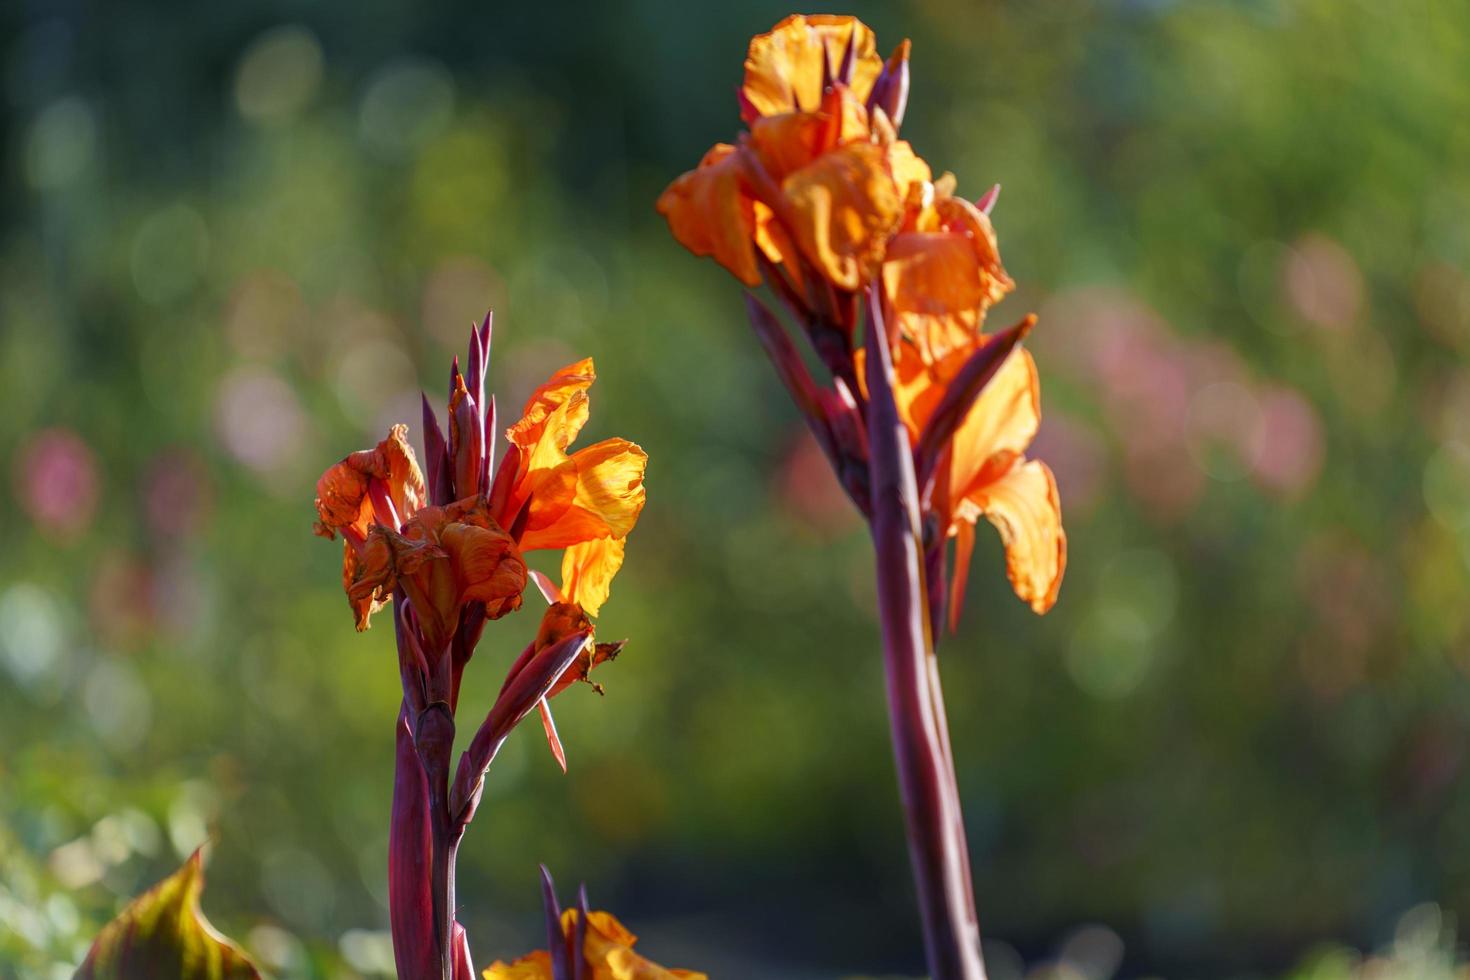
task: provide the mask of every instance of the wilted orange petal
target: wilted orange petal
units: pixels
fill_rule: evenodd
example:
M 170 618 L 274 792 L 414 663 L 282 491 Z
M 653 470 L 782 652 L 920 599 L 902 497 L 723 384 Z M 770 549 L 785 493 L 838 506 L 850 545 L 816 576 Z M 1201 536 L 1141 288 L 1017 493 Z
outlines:
M 871 143 L 859 142 L 839 147 L 784 179 L 783 186 L 796 227 L 790 229 L 807 258 L 838 287 L 854 291 L 873 277 L 882 258 L 887 238 L 902 217 L 902 201 L 885 164 L 883 148 Z
M 749 106 L 763 116 L 817 107 L 821 101 L 825 59 L 831 70 L 838 70 L 850 39 L 854 45 L 854 60 L 850 86 L 859 101 L 866 101 L 883 66 L 883 60 L 877 53 L 873 31 L 854 17 L 827 15 L 792 15 L 782 21 L 768 33 L 756 36 L 751 41 L 745 63 L 744 96 Z
M 717 144 L 706 154 L 699 167 L 676 178 L 659 198 L 656 210 L 665 217 L 676 240 L 696 256 L 711 256 L 748 286 L 759 285 L 761 278 L 757 268 L 752 240 L 755 226 L 754 203 L 747 192 L 736 148 L 728 144 Z
M 441 546 L 448 557 L 459 587 L 458 604 L 471 601 L 485 602 L 487 618 L 495 619 L 519 607 L 527 579 L 526 567 L 508 533 L 497 527 L 486 528 L 457 522 L 446 525 L 440 537 Z
M 411 540 L 382 525 L 374 525 L 360 551 L 349 544 L 344 554 L 344 585 L 360 631 L 369 628 L 369 616 L 389 599 L 400 576 L 410 577 L 422 575 L 422 568 L 432 560 L 443 557 L 443 553 L 431 542 Z
M 407 425 L 399 424 L 393 426 L 388 437 L 379 444 L 377 448 L 383 468 L 381 477 L 387 482 L 390 496 L 398 513 L 400 521 L 408 521 L 427 501 L 424 480 L 413 450 L 407 439 Z
M 342 576 L 344 589 L 353 612 L 355 624 L 358 631 L 369 629 L 371 616 L 382 608 L 391 592 L 391 569 L 387 562 L 387 548 L 380 545 L 374 559 L 380 566 L 377 570 L 370 572 L 366 569 L 363 558 L 351 542 L 344 541 L 344 552 Z M 354 591 L 354 585 L 361 579 L 370 583 Z
M 1059 497 L 1053 475 L 1045 463 L 1030 460 L 1013 467 L 1002 477 L 970 495 L 964 503 L 987 518 L 999 531 L 1006 553 L 1007 573 L 1016 594 L 1038 614 L 1047 612 L 1055 602 L 1066 565 L 1066 538 L 1062 523 Z
M 330 539 L 337 530 L 350 529 L 360 536 L 365 535 L 373 519 L 373 509 L 368 497 L 368 475 L 352 463 L 351 456 L 327 469 L 318 481 L 315 505 L 319 516 L 316 533 Z
M 388 436 L 373 449 L 353 453 L 326 470 L 318 482 L 316 505 L 320 519 L 316 529 L 318 534 L 331 538 L 333 531 L 351 530 L 358 538 L 365 536 L 372 523 L 387 515 L 375 515 L 369 495 L 370 480 L 381 480 L 394 506 L 399 522 L 407 521 L 426 501 L 424 481 L 412 449 L 407 440 L 407 426 L 400 424 L 392 427 Z

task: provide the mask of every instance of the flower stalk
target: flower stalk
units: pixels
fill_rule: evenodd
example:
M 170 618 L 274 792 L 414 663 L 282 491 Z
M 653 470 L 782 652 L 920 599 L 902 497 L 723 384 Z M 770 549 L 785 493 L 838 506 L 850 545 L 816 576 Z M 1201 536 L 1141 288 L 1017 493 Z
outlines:
M 882 332 L 881 314 L 872 300 L 869 304 L 867 372 L 871 533 L 874 546 L 889 718 L 909 848 L 922 919 L 926 955 L 933 977 L 985 980 L 958 786 L 949 749 L 947 728 L 933 644 L 918 508 L 918 486 L 906 431 L 899 416 L 892 388 L 892 367 Z
M 473 980 L 466 932 L 456 920 L 455 864 L 459 846 L 481 799 L 485 772 L 512 730 L 531 712 L 540 711 L 556 759 L 565 770 L 565 755 L 551 717 L 549 700 L 620 650 L 622 644 L 594 644 L 594 617 L 608 596 L 610 581 L 622 564 L 626 539 L 643 507 L 646 454 L 629 441 L 613 439 L 567 453 L 588 415 L 588 389 L 596 378 L 590 359 L 567 365 L 534 392 L 520 419 L 506 431 L 512 444 L 494 468 L 496 408 L 483 389 L 491 352 L 489 316 L 472 333 L 464 372 L 456 359 L 450 374 L 447 431 L 424 399 L 426 474 L 421 470 L 401 424 L 374 449 L 351 454 L 327 470 L 317 484 L 318 535 L 343 538 L 343 584 L 359 630 L 367 628 L 374 613 L 391 604 L 403 697 L 395 728 L 395 771 L 389 842 L 389 904 L 396 963 L 400 977 Z M 521 554 L 539 548 L 563 549 L 562 587 L 536 579 L 550 604 L 532 642 L 510 666 L 499 694 L 455 765 L 456 717 L 462 675 L 488 622 L 518 610 L 530 575 Z
M 899 133 L 910 94 L 909 42 L 881 60 L 872 30 L 851 16 L 793 15 L 750 41 L 738 106 L 747 131 L 710 149 L 697 167 L 672 181 L 657 203 L 675 238 L 694 254 L 713 258 L 752 290 L 766 285 L 792 317 L 791 334 L 753 292 L 745 296 L 751 326 L 849 498 L 868 521 L 874 546 L 889 718 L 928 964 L 939 980 L 984 980 L 966 839 L 935 651 L 942 623 L 957 624 L 980 518 L 995 525 L 1005 546 L 1007 574 L 1017 595 L 1040 614 L 1053 606 L 1065 567 L 1066 545 L 1055 482 L 1047 465 L 1025 455 L 1040 422 L 1039 379 L 1031 355 L 1019 347 L 1035 318 L 994 334 L 984 333 L 985 314 L 1014 287 L 1002 266 L 990 216 L 998 187 L 972 201 L 960 196 L 954 174 L 936 174 Z M 803 335 L 827 378 L 815 378 L 791 335 Z

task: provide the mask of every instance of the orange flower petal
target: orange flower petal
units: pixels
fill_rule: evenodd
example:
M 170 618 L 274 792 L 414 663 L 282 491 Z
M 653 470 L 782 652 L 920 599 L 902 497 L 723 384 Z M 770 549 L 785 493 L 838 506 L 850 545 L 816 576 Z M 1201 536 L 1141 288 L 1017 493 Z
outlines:
M 591 540 L 567 547 L 563 555 L 562 570 L 563 591 L 570 601 L 579 604 L 590 616 L 596 616 L 610 593 L 610 582 L 623 564 L 626 542 L 624 537 L 610 537 Z
M 793 15 L 784 19 L 769 32 L 752 38 L 746 59 L 743 92 L 747 105 L 759 115 L 766 116 L 815 108 L 821 103 L 825 61 L 832 71 L 838 70 L 850 39 L 855 47 L 850 87 L 859 101 L 865 103 L 885 62 L 876 52 L 876 41 L 872 30 L 853 17 L 828 15 Z
M 656 208 L 667 220 L 674 238 L 696 256 L 711 256 L 748 286 L 758 286 L 761 281 L 752 243 L 755 225 L 754 203 L 748 193 L 736 148 L 728 144 L 718 144 L 709 150 L 697 168 L 676 178 L 659 198 Z
M 546 474 L 531 492 L 532 514 L 520 543 L 525 550 L 566 547 L 596 538 L 625 536 L 635 526 L 647 493 L 643 483 L 648 455 L 637 445 L 622 439 L 610 439 L 580 450 Z M 571 500 L 566 502 L 566 482 L 570 471 L 572 482 Z M 541 519 L 555 513 L 554 519 Z M 542 507 L 543 497 L 550 502 Z
M 951 444 L 951 496 L 956 500 L 969 496 L 973 491 L 996 475 L 993 459 L 999 455 L 1007 464 L 1029 446 L 1040 424 L 1040 394 L 1039 377 L 1030 351 L 1020 348 L 1010 355 L 997 371 L 957 429 Z
M 354 457 L 350 456 L 328 468 L 318 480 L 315 504 L 319 517 L 315 533 L 331 539 L 335 532 L 350 528 L 359 536 L 365 535 L 373 520 L 373 509 L 368 497 L 369 475 L 353 463 Z
M 391 594 L 391 571 L 386 548 L 381 546 L 372 556 L 359 555 L 357 548 L 349 541 L 343 541 L 344 553 L 342 574 L 344 591 L 353 612 L 356 629 L 360 632 L 369 628 L 371 616 L 383 608 Z M 378 567 L 369 569 L 364 560 L 365 556 Z M 358 586 L 359 581 L 367 584 Z
M 874 276 L 881 261 L 888 236 L 902 218 L 902 202 L 886 164 L 884 149 L 874 144 L 859 142 L 841 146 L 787 177 L 782 185 L 796 227 L 790 229 L 807 258 L 838 287 L 855 291 Z
M 915 342 L 922 358 L 927 361 L 937 360 L 973 339 L 978 329 L 980 310 L 985 298 L 972 246 L 962 236 L 945 233 L 905 232 L 896 236 L 889 244 L 882 271 L 886 294 L 896 316 L 899 329 Z
M 583 953 L 591 968 L 594 980 L 707 980 L 707 974 L 687 970 L 662 968 L 632 950 L 638 939 L 608 912 L 592 911 L 588 914 Z M 484 971 L 484 980 L 552 980 L 551 957 L 544 951 L 537 951 L 508 964 L 498 961 Z M 563 934 L 569 940 L 574 935 L 579 912 L 573 908 L 563 912 L 561 921 Z
M 519 607 L 527 579 L 526 567 L 510 535 L 497 526 L 485 527 L 456 522 L 447 525 L 440 536 L 441 545 L 448 558 L 459 589 L 457 606 L 474 600 L 485 603 L 487 618 L 493 620 Z
M 392 427 L 388 436 L 373 449 L 353 453 L 326 470 L 318 482 L 316 504 L 319 517 L 316 533 L 330 538 L 333 532 L 350 530 L 360 539 L 381 515 L 375 515 L 369 496 L 370 481 L 381 480 L 401 522 L 408 520 L 426 501 L 425 485 L 412 448 L 407 441 L 407 426 L 400 424 Z
M 915 191 L 922 193 L 924 186 L 932 181 L 932 171 L 928 163 L 914 152 L 910 142 L 899 140 L 891 143 L 887 148 L 887 156 L 889 169 L 902 197 L 907 200 Z
M 1056 600 L 1066 566 L 1066 538 L 1062 523 L 1059 497 L 1053 474 L 1045 464 L 1035 459 L 1014 466 L 1003 476 L 972 492 L 961 505 L 959 520 L 970 521 L 983 514 L 999 531 L 1006 553 L 1007 575 L 1017 595 L 1039 614 L 1047 612 Z
M 530 450 L 540 441 L 546 429 L 548 418 L 580 393 L 584 394 L 597 379 L 592 358 L 586 358 L 559 369 L 527 399 L 521 419 L 506 430 L 507 439 L 524 450 Z M 563 449 L 574 439 L 587 419 L 585 401 L 578 411 L 563 415 L 558 421 L 559 435 L 564 435 Z
M 516 960 L 512 963 L 506 963 L 498 960 L 482 972 L 483 980 L 552 980 L 553 974 L 550 955 L 547 951 L 541 950 L 529 954 Z

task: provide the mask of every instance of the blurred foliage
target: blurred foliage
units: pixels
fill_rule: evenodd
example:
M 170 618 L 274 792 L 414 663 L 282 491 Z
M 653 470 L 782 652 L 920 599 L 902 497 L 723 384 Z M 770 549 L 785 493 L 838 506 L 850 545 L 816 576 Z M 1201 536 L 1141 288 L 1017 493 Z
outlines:
M 537 860 L 618 913 L 656 957 L 725 976 L 810 977 L 919 969 L 917 934 L 884 718 L 868 546 L 747 333 L 735 283 L 675 247 L 651 208 L 661 186 L 738 127 L 734 93 L 746 40 L 790 11 L 767 1 L 698 9 L 647 0 L 568 12 L 489 5 L 269 4 L 163 11 L 154 5 L 12 5 L 2 10 L 4 152 L 0 263 L 0 869 L 0 976 L 67 976 L 99 924 L 211 835 L 209 916 L 279 976 L 375 976 L 392 971 L 384 908 L 387 810 L 397 685 L 389 631 L 352 632 L 335 548 L 310 536 L 312 484 L 321 469 L 402 419 L 418 430 L 417 388 L 438 395 L 472 318 L 497 310 L 492 386 L 510 409 L 552 368 L 586 354 L 598 359 L 591 437 L 627 435 L 650 451 L 650 501 L 600 624 L 633 642 L 602 678 L 607 697 L 576 690 L 558 704 L 571 775 L 562 777 L 534 730 L 517 733 L 491 772 L 484 807 L 460 855 L 463 914 L 478 961 L 514 954 L 537 936 Z M 1034 308 L 1047 419 L 1036 451 L 1059 472 L 1072 559 L 1058 608 L 1039 621 L 1009 595 L 996 543 L 980 548 L 965 622 L 942 656 L 993 977 L 1453 978 L 1451 917 L 1470 914 L 1470 714 L 1470 371 L 1470 7 L 1445 0 L 1063 0 L 1059 3 L 917 1 L 846 8 L 873 23 L 885 48 L 915 38 L 908 137 L 970 197 L 1001 181 L 996 221 L 1018 294 L 993 315 L 1003 324 Z M 471 719 L 536 625 L 526 613 L 495 623 L 467 677 L 462 713 Z

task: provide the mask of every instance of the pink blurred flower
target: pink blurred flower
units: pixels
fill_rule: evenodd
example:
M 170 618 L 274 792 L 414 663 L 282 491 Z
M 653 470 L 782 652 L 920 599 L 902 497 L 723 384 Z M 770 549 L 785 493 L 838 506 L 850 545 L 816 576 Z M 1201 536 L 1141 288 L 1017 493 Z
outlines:
M 14 473 L 17 495 L 24 510 L 41 530 L 63 538 L 74 538 L 86 529 L 92 521 L 100 494 L 100 481 L 96 456 L 88 445 L 74 432 L 59 427 L 38 432 L 17 454 Z
M 258 471 L 276 471 L 296 459 L 304 443 L 306 422 L 295 393 L 287 383 L 275 374 L 264 370 L 240 369 L 227 376 L 221 384 L 215 403 L 216 429 L 225 448 L 240 462 Z
M 1258 484 L 1268 491 L 1289 499 L 1297 498 L 1314 484 L 1321 470 L 1325 454 L 1323 427 L 1316 409 L 1296 390 L 1284 386 L 1269 386 L 1261 392 L 1258 399 L 1259 415 L 1249 446 L 1249 466 Z
M 1353 325 L 1361 309 L 1363 298 L 1363 284 L 1359 267 L 1350 254 L 1338 243 L 1325 235 L 1313 232 L 1303 236 L 1287 254 L 1282 272 L 1284 293 L 1292 308 L 1302 317 L 1315 325 L 1331 329 L 1345 329 Z

